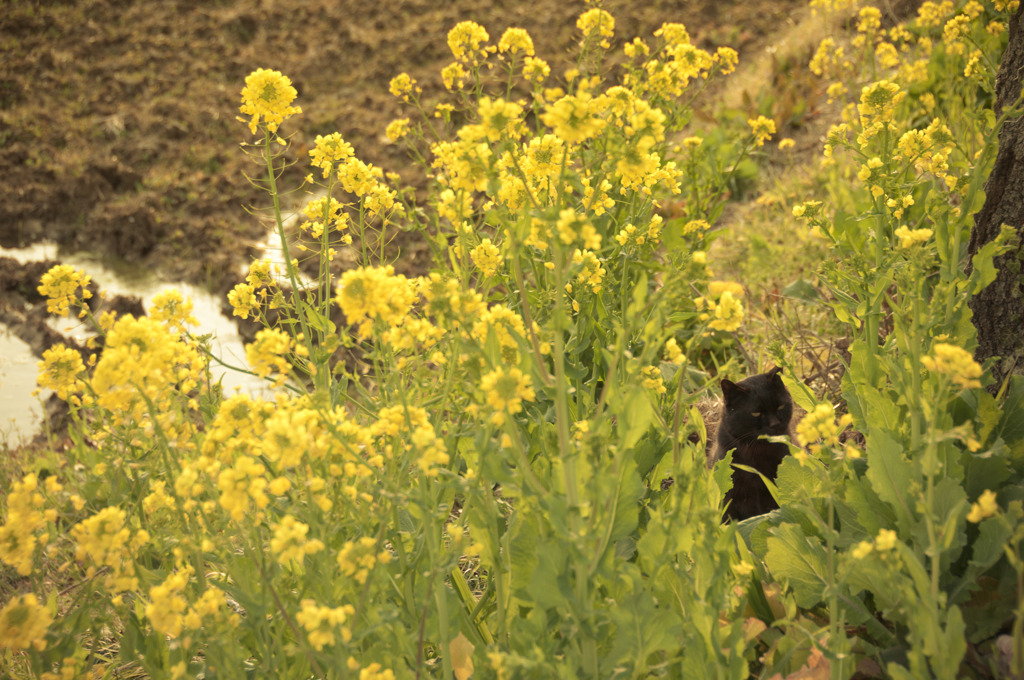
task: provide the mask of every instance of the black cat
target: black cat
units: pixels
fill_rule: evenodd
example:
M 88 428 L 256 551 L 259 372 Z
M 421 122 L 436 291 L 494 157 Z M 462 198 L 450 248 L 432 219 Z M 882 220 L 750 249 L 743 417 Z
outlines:
M 724 400 L 724 408 L 717 436 L 718 445 L 715 460 L 719 460 L 730 450 L 734 450 L 732 462 L 754 468 L 773 481 L 776 477 L 778 466 L 789 451 L 787 444 L 770 442 L 759 438 L 763 436 L 779 436 L 788 434 L 794 403 L 780 376 L 782 368 L 774 368 L 766 373 L 747 378 L 737 383 L 725 379 L 721 381 Z M 761 478 L 749 472 L 734 469 L 732 476 L 733 487 L 725 496 L 727 517 L 735 521 L 766 513 L 778 507 Z

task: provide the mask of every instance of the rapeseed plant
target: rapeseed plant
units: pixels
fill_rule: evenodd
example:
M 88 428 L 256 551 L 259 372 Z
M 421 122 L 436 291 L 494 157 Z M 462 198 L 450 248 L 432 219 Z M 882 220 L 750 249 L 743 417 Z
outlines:
M 209 381 L 204 340 L 194 335 L 190 302 L 173 290 L 156 297 L 148 317 L 97 318 L 104 345 L 94 362 L 65 347 L 53 347 L 41 361 L 40 382 L 70 404 L 75 427 L 68 464 L 13 482 L 0 531 L 0 562 L 19 575 L 19 592 L 0 611 L 0 658 L 37 677 L 89 676 L 109 667 L 85 649 L 113 633 L 121 660 L 157 678 L 194 675 L 298 677 L 567 677 L 792 674 L 813 659 L 841 678 L 893 647 L 904 654 L 885 668 L 894 678 L 956 673 L 965 643 L 1018 616 L 1011 603 L 974 600 L 979 578 L 1014 584 L 1024 570 L 1018 478 L 1008 463 L 1019 449 L 1019 381 L 1002 388 L 1014 398 L 1001 403 L 981 389 L 987 374 L 973 359 L 964 291 L 980 291 L 1000 244 L 991 246 L 963 273 L 966 225 L 994 139 L 960 110 L 935 74 L 948 67 L 973 80 L 960 94 L 988 88 L 1010 5 L 924 3 L 914 25 L 884 31 L 877 10 L 860 8 L 850 51 L 836 40 L 821 44 L 811 63 L 845 111 L 825 137 L 831 179 L 855 187 L 799 201 L 791 211 L 831 245 L 836 259 L 823 267 L 831 307 L 855 337 L 843 390 L 846 413 L 792 381 L 793 395 L 808 412 L 795 431 L 800 448 L 780 466 L 777 514 L 722 527 L 720 504 L 731 477 L 727 462 L 708 470 L 698 396 L 739 364 L 750 299 L 740 282 L 714 279 L 709 254 L 736 164 L 765 152 L 777 122 L 750 116 L 745 129 L 672 138 L 690 120 L 689 98 L 737 66 L 735 50 L 701 50 L 679 22 L 623 44 L 626 60 L 615 80 L 605 57 L 616 37 L 614 17 L 596 2 L 577 21 L 582 58 L 558 78 L 522 29 L 507 29 L 496 44 L 477 22 L 461 21 L 446 37 L 454 60 L 441 75 L 450 95 L 434 103 L 407 73 L 392 78 L 388 90 L 410 110 L 386 131 L 429 167 L 432 182 L 422 206 L 336 133 L 316 136 L 306 183 L 315 189 L 293 239 L 283 226 L 278 185 L 282 127 L 301 112 L 288 77 L 260 68 L 246 79 L 240 111 L 257 144 L 284 258 L 256 260 L 227 298 L 236 315 L 264 325 L 247 351 L 251 371 L 268 382 L 267 396 L 225 395 Z M 421 229 L 436 253 L 434 268 L 421 278 L 398 274 L 383 249 L 388 224 Z M 60 265 L 39 286 L 54 313 L 89 315 L 89 275 Z M 318 276 L 307 285 L 289 248 L 317 257 Z M 333 255 L 351 247 L 358 263 L 340 274 Z M 847 11 L 849 2 L 814 2 L 819 10 Z M 55 572 L 75 584 L 62 594 L 52 585 Z

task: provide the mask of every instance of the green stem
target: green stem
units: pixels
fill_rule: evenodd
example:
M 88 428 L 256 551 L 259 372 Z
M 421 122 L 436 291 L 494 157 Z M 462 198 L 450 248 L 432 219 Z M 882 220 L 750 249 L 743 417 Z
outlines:
M 926 293 L 922 290 L 913 293 L 911 326 L 909 335 L 907 339 L 911 356 L 911 398 L 914 403 L 911 409 L 911 451 L 917 451 L 921 444 L 923 414 L 920 401 L 921 397 L 921 378 L 920 363 L 923 338 L 919 338 L 920 300 Z
M 311 359 L 313 355 L 313 339 L 306 320 L 306 311 L 300 302 L 298 280 L 294 265 L 290 256 L 286 234 L 284 229 L 280 206 L 280 197 L 276 185 L 276 179 L 271 148 L 271 135 L 269 131 L 265 131 L 264 146 L 269 191 L 272 197 L 275 223 L 280 240 L 287 273 L 292 287 L 292 298 L 302 329 L 304 343 Z

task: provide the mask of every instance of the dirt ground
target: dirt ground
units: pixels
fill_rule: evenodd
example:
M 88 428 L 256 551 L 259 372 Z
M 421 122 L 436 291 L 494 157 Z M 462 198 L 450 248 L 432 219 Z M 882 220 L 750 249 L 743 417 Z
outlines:
M 250 138 L 246 126 L 235 120 L 244 77 L 257 67 L 278 69 L 293 78 L 304 114 L 288 126 L 294 133 L 290 154 L 306 173 L 306 152 L 316 135 L 340 131 L 364 160 L 401 173 L 409 164 L 402 148 L 387 144 L 382 129 L 401 109 L 388 90 L 389 78 L 405 70 L 422 83 L 427 102 L 441 91 L 439 72 L 451 59 L 444 37 L 456 22 L 470 18 L 486 26 L 494 42 L 509 25 L 529 30 L 539 53 L 560 74 L 568 65 L 578 35 L 574 23 L 586 4 L 559 0 L 509 3 L 487 0 L 387 0 L 367 3 L 348 0 L 288 0 L 200 1 L 100 0 L 68 2 L 6 1 L 0 17 L 0 168 L 6 200 L 0 202 L 0 247 L 22 247 L 46 238 L 71 252 L 85 250 L 142 264 L 167 276 L 224 292 L 237 282 L 237 264 L 249 261 L 245 245 L 261 240 L 265 230 L 242 206 L 266 203 L 266 196 L 249 186 L 242 173 L 257 171 L 238 146 Z M 696 42 L 705 47 L 733 46 L 744 61 L 763 48 L 773 33 L 806 4 L 801 0 L 785 0 L 756 7 L 736 0 L 618 0 L 604 5 L 615 16 L 618 43 L 638 35 L 648 37 L 665 21 L 684 22 Z M 419 273 L 426 264 L 424 249 L 407 237 L 399 240 L 399 269 Z

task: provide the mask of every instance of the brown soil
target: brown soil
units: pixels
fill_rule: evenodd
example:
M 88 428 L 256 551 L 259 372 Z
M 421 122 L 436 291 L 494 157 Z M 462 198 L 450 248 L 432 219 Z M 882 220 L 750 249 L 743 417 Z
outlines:
M 82 250 L 142 263 L 162 273 L 223 292 L 236 282 L 238 265 L 250 256 L 244 244 L 260 240 L 265 230 L 243 207 L 266 204 L 266 196 L 249 185 L 242 173 L 259 171 L 237 146 L 249 139 L 247 127 L 235 120 L 243 78 L 258 66 L 279 70 L 293 78 L 304 113 L 290 128 L 296 179 L 306 172 L 306 152 L 315 135 L 338 131 L 355 146 L 358 156 L 388 170 L 403 171 L 409 164 L 403 151 L 382 138 L 385 124 L 400 114 L 400 106 L 387 90 L 390 77 L 406 70 L 423 84 L 427 101 L 441 92 L 438 71 L 451 60 L 444 37 L 456 22 L 472 18 L 486 27 L 495 41 L 508 26 L 522 26 L 532 34 L 538 53 L 560 73 L 568 64 L 577 36 L 575 21 L 585 4 L 547 0 L 511 4 L 489 0 L 388 0 L 372 3 L 337 0 L 274 0 L 150 2 L 146 0 L 39 2 L 16 0 L 6 3 L 0 21 L 0 173 L 4 180 L 6 201 L 0 202 L 0 246 L 17 248 L 48 238 L 69 251 Z M 742 61 L 755 57 L 804 0 L 785 0 L 756 8 L 736 0 L 660 0 L 638 3 L 622 0 L 605 3 L 616 19 L 617 37 L 649 36 L 663 21 L 683 21 L 701 46 L 729 45 L 739 50 Z M 419 273 L 427 265 L 425 249 L 405 234 L 397 240 L 399 269 Z

